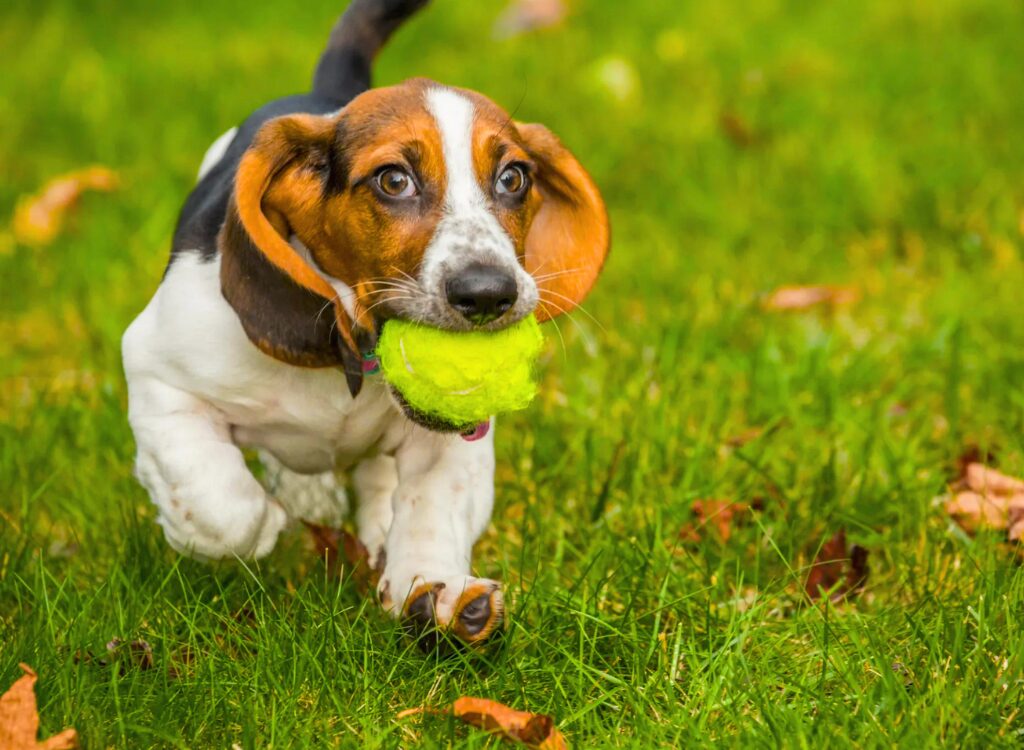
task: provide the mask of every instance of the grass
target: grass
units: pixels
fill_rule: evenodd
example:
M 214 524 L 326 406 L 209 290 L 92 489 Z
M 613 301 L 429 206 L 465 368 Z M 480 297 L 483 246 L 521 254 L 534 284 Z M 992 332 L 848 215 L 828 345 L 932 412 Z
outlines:
M 548 123 L 582 157 L 604 190 L 614 226 L 614 253 L 586 311 L 551 332 L 541 400 L 500 426 L 497 512 L 476 557 L 479 573 L 504 579 L 513 617 L 503 648 L 478 657 L 441 661 L 420 655 L 351 583 L 330 578 L 294 534 L 260 565 L 201 565 L 172 554 L 132 473 L 118 337 L 161 279 L 174 220 L 206 146 L 259 103 L 305 86 L 337 3 L 204 3 L 201 14 L 169 0 L 31 3 L 13 0 L 0 11 L 0 47 L 7 51 L 0 87 L 0 214 L 56 174 L 97 161 L 120 170 L 127 187 L 115 196 L 89 196 L 59 242 L 42 249 L 24 248 L 0 231 L 0 688 L 12 683 L 23 660 L 37 669 L 43 731 L 76 725 L 84 747 L 492 747 L 497 741 L 444 718 L 396 720 L 400 709 L 477 694 L 554 715 L 575 747 L 756 746 L 811 747 L 1017 747 L 1024 732 L 1024 574 L 997 534 L 967 537 L 932 504 L 964 444 L 995 450 L 1008 473 L 1024 473 L 1024 148 L 1024 6 L 991 0 L 831 3 L 589 0 L 562 27 L 501 42 L 489 38 L 498 5 L 441 0 L 397 37 L 377 67 L 381 84 L 418 74 L 481 90 L 525 119 Z M 871 579 L 858 601 L 833 607 L 801 605 L 802 580 L 818 546 L 840 527 L 870 551 Z M 679 541 L 696 499 L 761 497 L 766 508 L 727 540 Z M 762 310 L 760 295 L 782 283 L 853 284 L 862 300 L 838 311 L 782 315 Z M 74 659 L 116 637 L 151 643 L 157 668 L 124 670 Z M 727 439 L 752 427 L 774 428 L 739 449 Z

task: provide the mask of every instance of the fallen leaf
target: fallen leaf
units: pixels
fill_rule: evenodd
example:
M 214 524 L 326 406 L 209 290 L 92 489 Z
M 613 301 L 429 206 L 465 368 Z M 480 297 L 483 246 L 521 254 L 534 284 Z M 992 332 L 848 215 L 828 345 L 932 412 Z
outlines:
M 317 555 L 325 559 L 329 568 L 334 570 L 342 560 L 350 569 L 350 574 L 356 581 L 360 590 L 371 590 L 376 588 L 383 563 L 379 561 L 376 569 L 371 567 L 369 553 L 365 546 L 356 536 L 343 529 L 337 529 L 306 522 L 305 526 L 309 529 Z
M 568 747 L 563 735 L 554 725 L 553 719 L 549 716 L 516 710 L 498 702 L 483 698 L 461 697 L 453 703 L 453 712 L 456 717 L 473 726 L 500 734 L 504 738 L 544 750 L 562 750 Z
M 729 141 L 739 148 L 748 148 L 758 145 L 764 140 L 763 135 L 755 130 L 748 121 L 736 112 L 726 111 L 719 116 L 719 128 Z
M 868 551 L 857 544 L 847 549 L 845 529 L 841 529 L 821 547 L 812 565 L 805 582 L 805 592 L 812 601 L 819 599 L 822 595 L 831 592 L 830 598 L 834 603 L 857 595 L 865 584 L 869 573 L 867 562 Z
M 511 37 L 535 30 L 554 26 L 561 22 L 566 16 L 568 10 L 564 0 L 512 0 L 495 22 L 494 31 L 494 37 L 499 39 Z
M 753 426 L 725 439 L 725 444 L 730 447 L 737 448 L 742 447 L 760 438 L 765 432 L 764 428 L 759 426 Z
M 955 473 L 952 481 L 957 482 L 965 480 L 969 466 L 976 463 L 994 466 L 998 464 L 997 454 L 999 449 L 991 446 L 983 448 L 977 443 L 967 443 L 954 463 Z
M 1004 474 L 981 463 L 975 462 L 967 464 L 961 479 L 951 485 L 951 493 L 939 498 L 948 513 L 967 531 L 974 532 L 983 528 L 1006 530 L 1010 541 L 1020 541 L 1024 535 L 1024 481 Z
M 46 245 L 53 241 L 61 230 L 67 215 L 85 191 L 89 190 L 107 192 L 114 190 L 118 184 L 118 176 L 106 167 L 94 166 L 52 179 L 38 193 L 20 199 L 16 207 L 13 222 L 14 237 L 21 243 L 36 246 Z
M 816 306 L 836 307 L 851 304 L 859 298 L 859 293 L 854 287 L 831 285 L 813 285 L 809 286 L 782 286 L 770 293 L 763 302 L 763 307 L 768 310 L 775 311 L 796 311 L 809 309 Z
M 504 739 L 542 750 L 568 750 L 568 745 L 563 735 L 554 725 L 554 721 L 550 716 L 515 710 L 506 705 L 489 699 L 470 697 L 461 697 L 453 703 L 452 714 L 464 722 L 481 729 L 496 733 Z M 417 707 L 400 711 L 396 717 L 400 719 L 423 714 L 445 715 L 447 712 L 428 707 Z
M 696 521 L 684 525 L 679 533 L 679 537 L 686 541 L 700 541 L 702 537 L 702 531 L 709 525 L 715 528 L 720 539 L 725 542 L 730 539 L 734 522 L 740 517 L 744 516 L 753 510 L 759 511 L 763 509 L 763 498 L 759 497 L 751 504 L 723 499 L 699 499 L 693 502 L 691 511 Z
M 37 741 L 39 722 L 34 686 L 37 680 L 37 675 L 28 665 L 19 664 L 24 673 L 0 699 L 0 750 L 66 750 L 77 747 L 77 732 L 72 727 L 44 741 Z

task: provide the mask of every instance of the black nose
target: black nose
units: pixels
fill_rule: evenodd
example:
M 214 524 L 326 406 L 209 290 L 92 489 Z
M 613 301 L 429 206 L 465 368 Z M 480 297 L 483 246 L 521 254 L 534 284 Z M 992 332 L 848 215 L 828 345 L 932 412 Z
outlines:
M 513 306 L 518 296 L 515 279 L 509 272 L 489 266 L 473 265 L 465 269 L 460 273 L 446 282 L 445 289 L 449 304 L 462 315 L 476 325 L 482 325 L 499 318 Z

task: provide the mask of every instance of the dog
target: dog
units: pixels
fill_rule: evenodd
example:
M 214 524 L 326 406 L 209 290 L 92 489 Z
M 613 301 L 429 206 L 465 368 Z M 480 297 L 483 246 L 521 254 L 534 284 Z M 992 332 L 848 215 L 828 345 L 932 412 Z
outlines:
M 498 330 L 534 313 L 543 321 L 577 306 L 594 284 L 609 250 L 609 223 L 598 187 L 573 155 L 542 125 L 520 123 L 479 93 L 416 78 L 391 87 L 370 88 L 371 61 L 390 35 L 428 0 L 353 0 L 334 28 L 316 69 L 311 92 L 272 101 L 216 140 L 202 160 L 197 185 L 186 200 L 174 233 L 170 260 L 157 291 L 122 337 L 123 362 L 128 388 L 128 417 L 137 444 L 136 475 L 158 509 L 158 522 L 175 551 L 203 560 L 265 557 L 290 519 L 339 526 L 348 511 L 345 489 L 335 472 L 347 472 L 358 499 L 353 521 L 379 575 L 377 594 L 384 609 L 426 632 L 446 633 L 467 644 L 481 643 L 500 628 L 505 613 L 500 583 L 471 575 L 471 548 L 490 520 L 494 496 L 494 430 L 465 435 L 410 408 L 381 379 L 363 373 L 382 325 L 389 319 L 411 320 L 454 331 Z M 255 449 L 264 467 L 262 484 L 251 472 L 242 449 Z

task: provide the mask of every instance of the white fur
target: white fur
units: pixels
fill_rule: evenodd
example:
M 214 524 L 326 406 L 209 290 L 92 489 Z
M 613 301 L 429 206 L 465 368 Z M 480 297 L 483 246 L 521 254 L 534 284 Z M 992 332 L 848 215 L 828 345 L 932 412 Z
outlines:
M 222 159 L 224 154 L 237 133 L 238 127 L 233 127 L 217 138 L 207 151 L 202 160 L 197 179 L 200 180 Z
M 537 284 L 518 262 L 513 242 L 496 218 L 477 180 L 472 151 L 475 110 L 471 101 L 460 93 L 446 88 L 432 88 L 426 92 L 426 106 L 436 123 L 441 139 L 447 181 L 444 199 L 444 213 L 425 252 L 421 272 L 424 288 L 443 297 L 443 280 L 469 263 L 479 262 L 504 268 L 516 278 L 519 297 L 513 312 L 514 317 L 522 317 L 533 310 L 538 300 Z
M 455 436 L 436 435 L 413 424 L 395 407 L 379 376 L 367 376 L 360 397 L 353 399 L 339 370 L 291 367 L 262 353 L 247 338 L 236 315 L 220 292 L 219 259 L 204 262 L 198 254 L 186 253 L 176 257 L 155 296 L 124 334 L 122 349 L 129 394 L 129 419 L 137 441 L 137 474 L 158 509 L 158 520 L 175 550 L 201 558 L 258 557 L 268 554 L 289 517 L 336 523 L 345 508 L 338 485 L 329 478 L 334 469 L 353 468 L 360 501 L 360 536 L 376 558 L 383 547 L 387 563 L 380 582 L 392 611 L 400 612 L 405 594 L 420 580 L 445 582 L 450 592 L 438 605 L 439 614 L 452 605 L 469 578 L 471 546 L 487 524 L 493 500 L 493 438 L 470 443 Z M 248 470 L 240 447 L 253 447 L 270 454 L 271 488 L 283 492 L 277 497 L 267 492 Z

